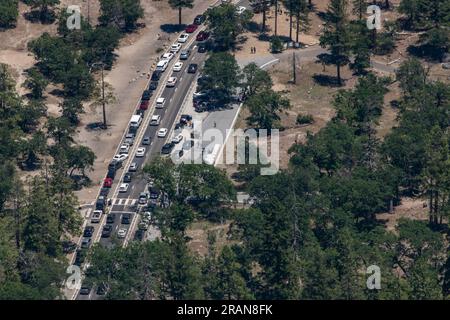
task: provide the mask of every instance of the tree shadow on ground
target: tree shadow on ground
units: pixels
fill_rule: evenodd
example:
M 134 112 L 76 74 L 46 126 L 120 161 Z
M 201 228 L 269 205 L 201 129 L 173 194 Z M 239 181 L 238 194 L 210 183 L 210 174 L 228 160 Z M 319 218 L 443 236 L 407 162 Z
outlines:
M 37 10 L 32 10 L 34 11 L 27 12 L 23 14 L 24 18 L 28 21 L 33 23 L 52 24 L 54 23 L 56 19 L 56 14 L 52 11 L 48 11 L 45 13 L 43 13 Z
M 419 58 L 424 59 L 431 62 L 442 62 L 445 56 L 446 52 L 444 49 L 437 49 L 436 47 L 426 44 L 422 44 L 424 45 L 417 45 L 419 46 L 411 45 L 407 48 L 408 53 Z
M 322 74 L 314 74 L 313 79 L 316 83 L 322 86 L 333 87 L 342 87 L 345 81 L 342 78 L 341 81 L 343 83 L 339 84 L 338 78 L 335 76 L 326 75 Z
M 166 33 L 177 33 L 182 31 L 186 28 L 186 24 L 180 24 L 182 25 L 176 24 L 164 24 L 160 25 L 160 27 L 161 30 Z

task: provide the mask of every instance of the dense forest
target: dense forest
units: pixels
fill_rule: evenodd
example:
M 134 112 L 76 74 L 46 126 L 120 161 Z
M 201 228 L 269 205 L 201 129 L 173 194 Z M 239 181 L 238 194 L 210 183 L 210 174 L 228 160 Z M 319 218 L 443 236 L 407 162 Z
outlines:
M 342 86 L 341 69 L 349 64 L 358 79 L 354 88 L 337 90 L 332 103 L 337 113 L 316 135 L 309 134 L 305 144 L 293 144 L 289 151 L 289 167 L 272 176 L 259 176 L 259 165 L 241 165 L 236 175 L 253 201 L 250 207 L 235 209 L 236 187 L 224 171 L 207 165 L 175 165 L 168 159 L 159 158 L 145 166 L 144 173 L 152 178 L 163 199 L 151 218 L 161 231 L 161 238 L 155 241 L 132 242 L 126 247 L 106 248 L 96 244 L 89 254 L 90 266 L 86 272 L 86 281 L 107 287 L 106 299 L 442 299 L 450 297 L 450 259 L 448 243 L 450 204 L 450 84 L 432 80 L 423 59 L 433 63 L 442 62 L 449 49 L 450 2 L 445 0 L 402 0 L 399 8 L 402 18 L 388 25 L 383 32 L 371 32 L 366 29 L 363 14 L 370 1 L 330 0 L 320 44 L 329 51 L 319 57 L 320 63 L 336 66 L 336 85 Z M 137 20 L 144 15 L 138 1 L 120 0 L 101 0 L 101 14 L 98 26 L 92 26 L 83 18 L 81 30 L 69 31 L 66 27 L 67 14 L 53 9 L 60 1 L 29 0 L 24 2 L 37 12 L 33 17 L 42 22 L 55 20 L 59 27 L 56 35 L 45 34 L 27 44 L 38 63 L 27 71 L 26 95 L 20 97 L 8 66 L 0 64 L 0 299 L 63 299 L 61 288 L 68 262 L 63 250 L 63 242 L 80 233 L 82 222 L 74 192 L 90 181 L 85 172 L 92 167 L 96 155 L 89 148 L 75 143 L 73 138 L 85 100 L 97 99 L 98 84 L 94 78 L 100 63 L 108 70 L 115 62 L 114 50 L 123 36 L 135 29 Z M 281 127 L 279 114 L 290 106 L 283 93 L 274 91 L 270 75 L 251 64 L 240 71 L 228 50 L 234 49 L 238 37 L 248 25 L 250 16 L 227 19 L 231 9 L 225 5 L 208 13 L 208 25 L 215 40 L 220 42 L 205 64 L 205 74 L 211 75 L 212 80 L 204 85 L 204 90 L 217 90 L 220 103 L 226 104 L 238 86 L 247 94 L 244 106 L 249 111 L 248 126 L 256 128 Z M 391 52 L 395 46 L 395 31 L 422 31 L 420 41 L 410 48 L 411 57 L 403 62 L 394 77 L 380 77 L 369 71 L 371 54 Z M 230 222 L 226 245 L 219 245 L 212 232 L 208 238 L 208 254 L 202 258 L 190 250 L 187 231 L 193 221 L 206 221 L 214 223 Z M 394 211 L 405 196 L 423 200 L 430 214 L 427 221 L 400 218 L 394 231 L 388 230 L 377 214 Z M 401 95 L 394 105 L 398 109 L 397 125 L 381 140 L 375 133 L 385 103 L 384 98 L 392 86 L 399 86 Z M 288 9 L 292 26 L 297 22 L 297 34 L 308 23 L 312 0 L 271 1 Z M 18 0 L 9 0 L 0 3 L 0 29 L 13 28 L 18 15 Z M 51 117 L 46 114 L 45 91 L 50 83 L 58 87 L 61 116 Z M 366 285 L 368 266 L 377 265 L 381 271 L 381 290 L 369 290 Z M 351 4 L 357 19 L 351 20 L 346 9 Z M 225 79 L 214 79 L 214 74 L 223 72 L 230 76 Z M 177 4 L 170 0 L 174 8 L 190 7 Z M 391 1 L 380 1 L 386 8 Z M 263 13 L 269 10 L 262 1 Z

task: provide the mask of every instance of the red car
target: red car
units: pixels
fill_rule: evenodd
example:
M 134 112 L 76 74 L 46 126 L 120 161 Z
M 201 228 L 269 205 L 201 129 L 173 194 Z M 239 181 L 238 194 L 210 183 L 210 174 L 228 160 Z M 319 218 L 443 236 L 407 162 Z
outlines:
M 204 31 L 202 31 L 197 35 L 196 40 L 199 41 L 203 41 L 208 39 L 209 37 L 209 33 Z
M 189 25 L 188 25 L 185 30 L 186 33 L 192 33 L 196 31 L 198 27 L 197 25 L 193 24 Z
M 113 183 L 113 179 L 111 178 L 105 178 L 103 185 L 104 188 L 111 188 Z
M 149 101 L 147 100 L 142 100 L 140 104 L 140 105 L 139 109 L 142 110 L 147 110 L 149 106 Z

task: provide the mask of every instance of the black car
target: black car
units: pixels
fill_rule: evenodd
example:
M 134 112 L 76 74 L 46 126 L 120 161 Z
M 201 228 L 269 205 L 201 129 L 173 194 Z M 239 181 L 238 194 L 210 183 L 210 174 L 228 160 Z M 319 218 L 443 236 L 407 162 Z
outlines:
M 83 237 L 88 237 L 86 238 L 92 237 L 94 231 L 94 227 L 92 226 L 86 226 L 83 233 Z
M 108 165 L 108 169 L 112 169 L 116 171 L 120 168 L 121 168 L 122 164 L 122 162 L 114 160 Z
M 198 68 L 198 64 L 193 63 L 189 65 L 188 70 L 187 72 L 190 73 L 196 73 Z
M 126 183 L 130 183 L 132 179 L 132 175 L 131 173 L 127 173 L 124 175 L 123 182 Z
M 80 249 L 79 248 L 76 252 L 75 262 L 73 263 L 78 266 L 79 266 L 83 263 L 84 263 L 86 256 L 86 250 Z
M 201 25 L 205 20 L 205 16 L 201 15 L 197 15 L 194 20 L 194 24 L 197 25 Z
M 151 81 L 149 85 L 148 90 L 152 90 L 153 91 L 157 89 L 158 85 L 158 81 Z
M 71 241 L 63 241 L 62 244 L 62 250 L 64 254 L 68 254 L 74 252 L 76 249 L 77 248 L 77 244 Z
M 88 284 L 83 284 L 81 288 L 79 293 L 81 294 L 79 295 L 89 295 L 92 289 L 92 286 Z
M 104 211 L 105 208 L 107 204 L 107 200 L 105 196 L 99 196 L 99 197 L 96 202 L 95 210 L 100 210 Z
M 130 224 L 131 216 L 130 214 L 126 213 L 122 215 L 121 224 Z
M 205 53 L 206 51 L 206 46 L 203 44 L 202 44 L 198 46 L 198 52 L 201 53 Z
M 150 145 L 151 139 L 149 136 L 145 136 L 142 141 L 142 145 Z
M 113 229 L 112 225 L 108 224 L 104 226 L 102 230 L 101 236 L 102 238 L 106 238 L 110 237 L 112 232 L 112 227 Z
M 113 224 L 115 221 L 116 215 L 113 213 L 111 213 L 107 215 L 107 217 L 106 222 L 110 224 Z
M 111 188 L 101 188 L 100 193 L 101 196 L 107 197 L 109 193 L 110 189 Z M 115 171 L 114 174 L 115 176 Z
M 151 80 L 154 81 L 159 81 L 160 77 L 161 79 L 162 71 L 156 70 L 152 73 Z
M 142 241 L 144 237 L 145 233 L 145 231 L 140 229 L 136 231 L 135 235 L 135 239 L 139 241 Z
M 107 176 L 105 177 L 109 178 L 114 179 L 116 174 L 116 170 L 114 169 L 108 169 Z
M 192 121 L 192 116 L 187 114 L 182 114 L 180 117 L 180 123 L 186 123 L 190 121 Z
M 166 143 L 162 148 L 161 153 L 164 154 L 170 154 L 174 147 L 174 144 L 172 143 Z
M 151 93 L 153 92 L 149 90 L 145 90 L 142 95 L 142 98 L 141 99 L 145 101 L 151 100 L 150 99 L 151 97 L 153 93 Z

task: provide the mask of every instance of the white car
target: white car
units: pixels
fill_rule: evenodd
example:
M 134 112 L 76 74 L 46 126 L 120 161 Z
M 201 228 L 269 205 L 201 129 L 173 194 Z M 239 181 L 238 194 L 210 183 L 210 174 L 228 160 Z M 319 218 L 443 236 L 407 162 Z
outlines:
M 172 143 L 178 144 L 179 143 L 183 140 L 183 135 L 179 134 L 178 135 L 172 138 Z
M 127 231 L 127 229 L 123 228 L 121 228 L 119 229 L 117 234 L 118 238 L 125 238 Z
M 156 108 L 160 109 L 164 107 L 165 103 L 165 98 L 163 97 L 161 97 L 157 99 L 156 104 Z M 153 116 L 152 119 L 153 121 Z
M 236 10 L 237 14 L 241 15 L 246 9 L 245 7 L 241 6 L 237 7 Z
M 152 126 L 158 126 L 160 123 L 161 118 L 160 115 L 153 115 L 151 119 L 150 124 Z
M 139 147 L 136 152 L 136 157 L 144 157 L 146 149 L 145 147 Z
M 174 56 L 175 55 L 171 52 L 167 52 L 169 53 L 165 53 L 161 58 L 161 60 L 165 60 L 170 61 Z
M 175 77 L 170 77 L 167 82 L 166 85 L 168 87 L 174 87 L 177 81 L 177 78 Z
M 117 162 L 122 162 L 127 159 L 128 155 L 129 154 L 118 154 L 114 156 L 113 159 L 114 160 L 119 161 Z
M 93 214 L 91 218 L 91 223 L 99 223 L 101 218 L 102 212 L 101 210 L 95 210 L 94 209 Z
M 157 136 L 161 138 L 163 138 L 167 135 L 168 129 L 166 128 L 162 128 L 158 130 Z
M 176 53 L 181 49 L 182 45 L 179 43 L 173 43 L 170 49 L 171 54 L 172 53 Z
M 173 71 L 176 72 L 181 71 L 182 67 L 183 67 L 183 63 L 181 62 L 176 62 L 173 67 Z
M 129 185 L 128 183 L 122 183 L 119 188 L 119 192 L 122 193 L 124 193 L 128 191 Z
M 157 64 L 156 69 L 158 71 L 164 72 L 166 69 L 169 63 L 169 60 L 164 59 L 160 60 Z
M 180 43 L 184 43 L 188 40 L 189 36 L 187 33 L 183 33 L 183 35 L 182 33 L 178 39 L 179 44 Z
M 128 146 L 130 145 L 125 143 L 120 147 L 119 152 L 121 154 L 128 154 L 130 146 Z

